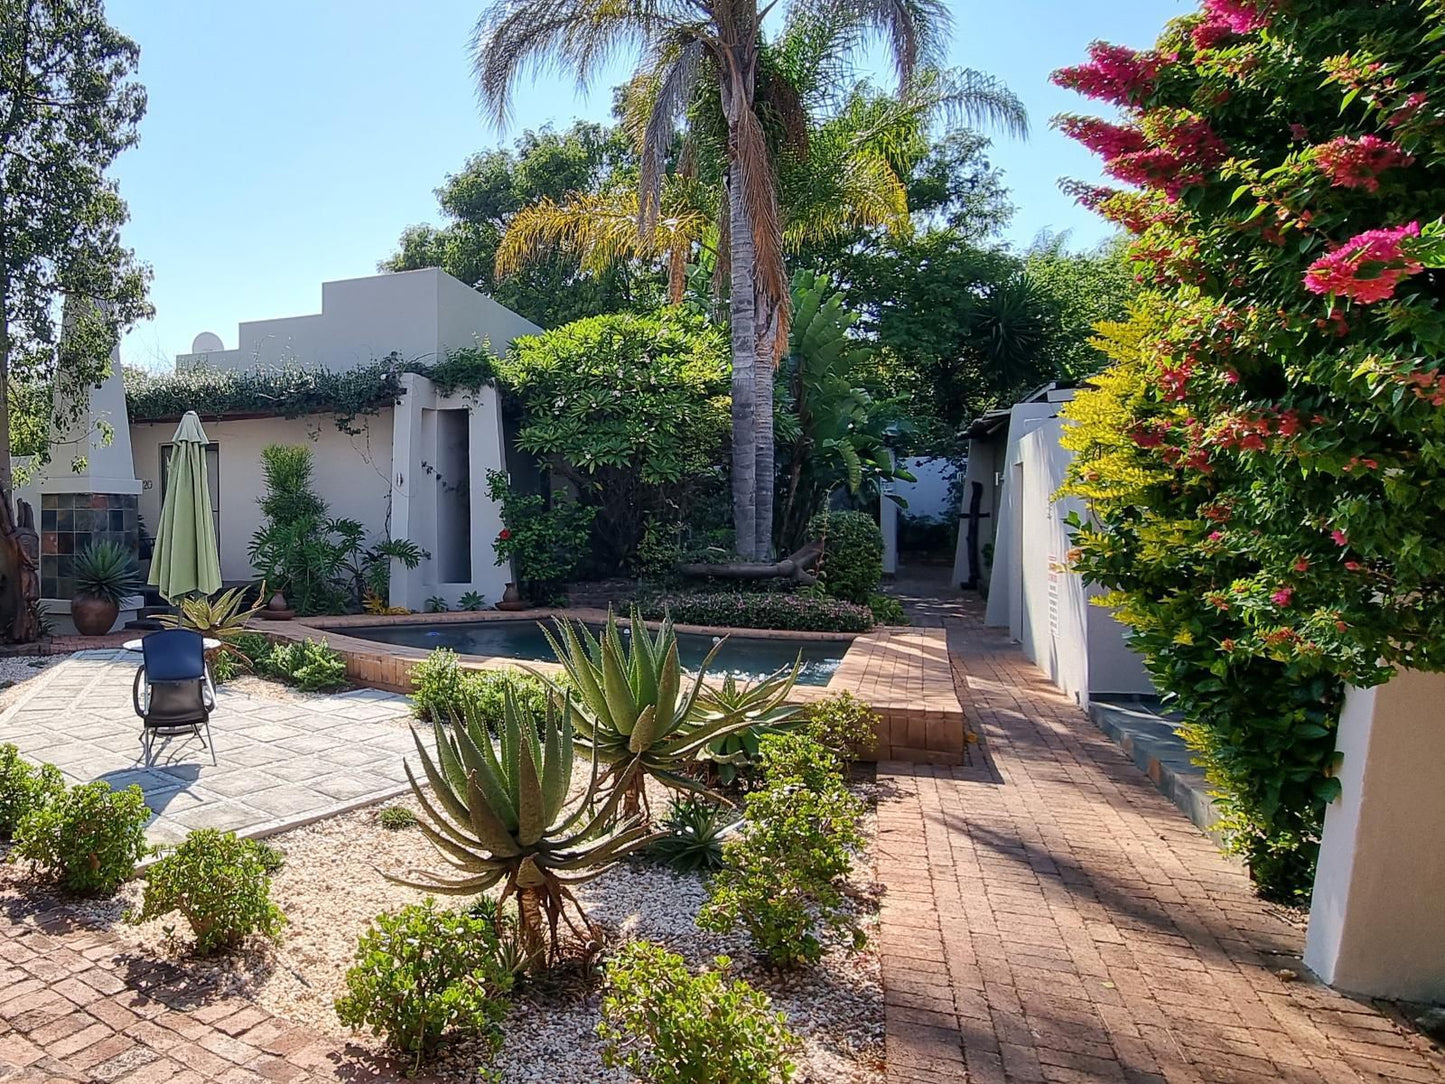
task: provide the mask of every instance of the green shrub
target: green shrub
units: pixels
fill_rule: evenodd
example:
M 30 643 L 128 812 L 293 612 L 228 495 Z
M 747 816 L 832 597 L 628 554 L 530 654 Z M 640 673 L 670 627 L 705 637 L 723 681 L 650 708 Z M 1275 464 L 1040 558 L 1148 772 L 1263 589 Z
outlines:
M 138 923 L 178 911 L 187 920 L 195 937 L 195 954 L 202 956 L 237 946 L 254 932 L 274 940 L 285 921 L 283 914 L 270 900 L 270 880 L 258 844 L 212 828 L 193 831 L 183 844 L 157 861 L 148 871 L 141 910 L 131 918 Z
M 135 864 L 151 850 L 145 840 L 145 828 L 151 815 L 139 786 L 133 785 L 115 792 L 106 781 L 98 780 L 72 788 L 46 805 L 28 812 L 16 828 L 14 854 L 47 869 L 68 891 L 91 895 L 110 895 L 134 872 Z
M 279 644 L 274 647 L 266 663 L 266 672 L 305 691 L 324 692 L 342 689 L 348 684 L 345 658 L 323 642 L 308 638 L 304 641 Z
M 696 920 L 701 928 L 724 932 L 743 926 L 761 955 L 774 967 L 816 962 L 833 943 L 861 946 L 863 935 L 852 916 L 841 887 L 852 868 L 853 854 L 865 845 L 860 831 L 861 803 L 847 791 L 835 761 L 825 748 L 803 733 L 795 732 L 766 738 L 762 751 L 764 785 L 746 797 L 744 831 L 723 845 L 724 868 L 709 883 L 709 898 Z
M 803 732 L 841 761 L 847 761 L 870 755 L 876 747 L 878 728 L 882 720 L 868 703 L 845 691 L 812 703 L 803 709 L 804 721 Z
M 348 993 L 334 1003 L 339 1021 L 355 1029 L 365 1028 L 398 1051 L 411 1056 L 418 1068 L 449 1030 L 478 1035 L 497 1047 L 502 1039 L 499 1024 L 505 1013 L 504 997 L 511 988 L 511 977 L 498 962 L 498 933 L 493 922 L 464 913 L 438 909 L 429 897 L 423 904 L 407 906 L 397 913 L 379 915 L 359 940 L 354 964 L 345 977 Z
M 518 706 L 527 717 L 538 720 L 546 713 L 547 689 L 541 680 L 514 669 L 498 670 L 469 670 L 461 667 L 456 651 L 438 647 L 411 671 L 413 714 L 424 720 L 448 720 L 452 713 L 462 714 L 469 705 L 494 733 L 502 721 L 505 693 L 510 688 L 513 692 Z
M 381 827 L 389 831 L 400 831 L 414 826 L 417 822 L 415 814 L 405 806 L 393 805 L 382 808 L 378 814 L 378 822 Z
M 277 872 L 284 867 L 286 860 L 285 852 L 281 848 L 264 841 L 252 841 L 255 853 L 265 872 L 269 875 Z
M 460 666 L 457 653 L 450 648 L 437 648 L 410 670 L 412 710 L 415 716 L 424 720 L 446 720 L 452 711 L 460 712 L 465 702 L 468 672 Z
M 854 511 L 835 511 L 816 514 L 809 523 L 809 535 L 824 544 L 824 552 L 819 566 L 821 582 L 830 596 L 859 604 L 867 604 L 882 580 L 883 537 L 877 523 L 866 513 Z
M 660 826 L 664 834 L 650 845 L 649 854 L 679 873 L 710 872 L 723 866 L 722 850 L 724 833 L 738 819 L 726 809 L 702 797 L 691 795 L 673 799 Z
M 726 592 L 671 592 L 650 596 L 640 602 L 645 619 L 660 620 L 669 615 L 679 624 L 778 630 L 858 632 L 868 631 L 874 623 L 872 612 L 866 607 L 837 599 L 799 593 L 730 591 Z
M 511 564 L 523 595 L 536 604 L 547 605 L 565 602 L 566 584 L 577 572 L 590 551 L 590 529 L 597 510 L 555 493 L 549 497 L 514 491 L 505 472 L 493 470 L 488 472 L 488 498 L 501 505 L 501 516 L 504 526 L 493 543 L 497 565 Z
M 0 839 L 10 839 L 21 821 L 31 812 L 45 807 L 64 793 L 65 783 L 60 770 L 52 764 L 34 766 L 22 759 L 15 744 L 0 745 Z
M 242 632 L 230 638 L 229 644 L 236 651 L 221 651 L 216 653 L 210 664 L 213 678 L 220 683 L 229 682 L 249 671 L 258 674 L 265 674 L 275 646 L 270 638 L 260 632 Z M 237 651 L 244 659 L 237 657 Z
M 869 595 L 867 603 L 876 623 L 886 625 L 908 625 L 909 621 L 902 602 L 896 598 L 882 593 L 875 592 Z
M 608 1068 L 620 1068 L 651 1084 L 783 1084 L 794 1079 L 795 1067 L 790 1057 L 800 1044 L 786 1026 L 786 1017 L 772 1008 L 771 999 L 745 982 L 726 978 L 731 965 L 727 957 L 716 958 L 716 969 L 692 975 L 683 958 L 649 942 L 632 942 L 607 963 L 599 1035 L 604 1040 L 603 1061 Z

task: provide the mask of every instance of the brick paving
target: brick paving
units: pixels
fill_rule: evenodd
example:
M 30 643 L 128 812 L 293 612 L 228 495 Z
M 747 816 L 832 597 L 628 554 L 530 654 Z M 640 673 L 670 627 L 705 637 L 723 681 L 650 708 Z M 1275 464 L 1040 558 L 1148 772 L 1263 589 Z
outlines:
M 399 1068 L 267 1013 L 242 999 L 209 996 L 174 965 L 141 957 L 107 932 L 82 926 L 61 907 L 28 914 L 26 901 L 8 897 L 0 914 L 0 1080 L 17 1084 L 318 1084 L 339 1081 L 386 1083 L 403 1079 Z
M 1391 1005 L 1343 997 L 1312 981 L 1300 961 L 1304 935 L 1297 920 L 1253 897 L 1243 868 L 1229 861 L 997 630 L 983 628 L 972 606 L 955 596 L 923 618 L 947 627 L 963 706 L 987 753 L 969 767 L 880 764 L 879 878 L 885 885 L 881 933 L 889 1084 L 1104 1081 L 1235 1082 L 1445 1081 L 1445 1059 Z

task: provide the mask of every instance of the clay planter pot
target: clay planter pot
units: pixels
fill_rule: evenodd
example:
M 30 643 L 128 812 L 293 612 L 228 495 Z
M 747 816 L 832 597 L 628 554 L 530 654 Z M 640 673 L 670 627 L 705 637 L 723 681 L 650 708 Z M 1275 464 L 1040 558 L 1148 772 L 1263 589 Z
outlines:
M 72 600 L 71 609 L 72 620 L 78 632 L 84 636 L 102 636 L 108 633 L 117 619 L 119 608 L 115 602 L 105 599 L 86 596 L 77 596 Z
M 289 620 L 295 617 L 295 611 L 289 608 L 283 593 L 278 590 L 272 595 L 265 608 L 258 612 L 258 616 L 267 620 Z
M 496 605 L 497 609 L 503 611 L 518 611 L 528 608 L 528 603 L 522 599 L 515 583 L 507 582 L 502 598 Z

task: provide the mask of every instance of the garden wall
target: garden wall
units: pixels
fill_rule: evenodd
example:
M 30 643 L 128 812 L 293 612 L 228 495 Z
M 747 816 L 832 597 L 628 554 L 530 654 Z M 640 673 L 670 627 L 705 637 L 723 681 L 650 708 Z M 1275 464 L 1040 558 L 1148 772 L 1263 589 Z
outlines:
M 216 512 L 221 570 L 224 581 L 247 580 L 253 573 L 246 549 L 261 520 L 257 502 L 264 489 L 259 456 L 265 446 L 275 443 L 308 445 L 314 450 L 315 489 L 327 503 L 331 516 L 353 518 L 363 523 L 372 536 L 386 532 L 391 492 L 393 412 L 389 407 L 372 416 L 358 418 L 352 425 L 361 432 L 352 436 L 338 430 L 331 415 L 296 418 L 250 418 L 203 422 L 206 433 L 215 449 L 212 465 L 220 472 L 212 481 L 212 501 Z M 141 480 L 140 513 L 147 530 L 153 534 L 160 520 L 162 447 L 172 440 L 177 422 L 133 423 L 130 430 L 136 477 Z M 202 413 L 206 404 L 196 404 Z

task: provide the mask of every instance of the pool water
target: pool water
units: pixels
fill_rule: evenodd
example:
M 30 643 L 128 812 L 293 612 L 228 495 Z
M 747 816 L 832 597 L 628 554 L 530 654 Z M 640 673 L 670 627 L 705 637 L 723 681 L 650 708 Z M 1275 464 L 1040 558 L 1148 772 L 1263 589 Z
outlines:
M 465 623 L 406 624 L 372 627 L 346 628 L 346 635 L 378 642 L 423 649 L 449 648 L 461 654 L 513 658 L 526 661 L 557 661 L 538 623 L 528 620 Z M 830 681 L 850 645 L 849 641 L 805 641 L 730 635 L 723 644 L 710 673 L 731 674 L 741 680 L 754 680 L 793 665 L 801 650 L 802 662 L 797 684 L 823 686 Z M 715 638 L 706 634 L 677 633 L 679 656 L 684 669 L 695 670 L 714 646 Z

